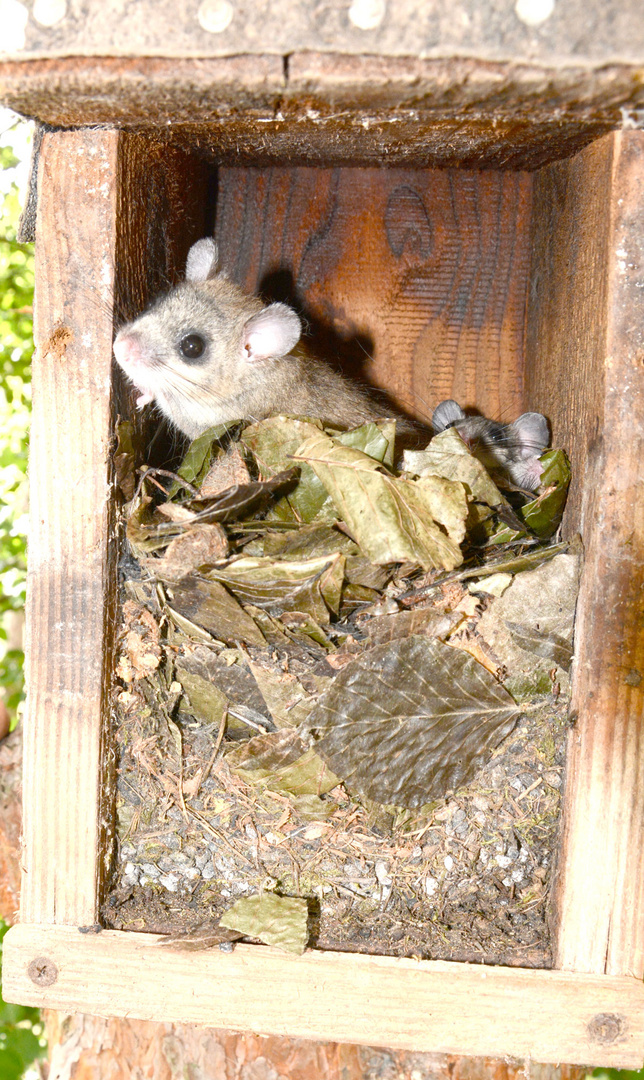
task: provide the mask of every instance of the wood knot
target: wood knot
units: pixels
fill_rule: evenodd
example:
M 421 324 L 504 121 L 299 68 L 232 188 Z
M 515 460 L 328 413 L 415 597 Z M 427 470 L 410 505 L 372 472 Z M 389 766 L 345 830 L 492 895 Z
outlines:
M 64 360 L 67 348 L 72 342 L 74 336 L 72 330 L 68 327 L 62 325 L 55 328 L 43 344 L 42 351 L 43 358 L 50 358 L 53 360 Z
M 612 1013 L 599 1013 L 587 1025 L 587 1033 L 590 1040 L 603 1045 L 608 1045 L 625 1041 L 628 1029 L 628 1025 L 626 1017 L 620 1014 Z
M 58 977 L 58 970 L 55 964 L 48 957 L 38 957 L 29 964 L 27 969 L 27 973 L 30 979 L 38 986 L 49 986 L 56 982 Z

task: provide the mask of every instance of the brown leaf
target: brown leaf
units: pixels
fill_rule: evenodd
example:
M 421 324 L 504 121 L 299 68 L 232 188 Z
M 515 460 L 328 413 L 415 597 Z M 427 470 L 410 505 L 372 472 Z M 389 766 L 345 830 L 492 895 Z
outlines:
M 213 498 L 221 494 L 231 487 L 248 484 L 252 480 L 238 444 L 234 443 L 229 448 L 227 452 L 213 462 L 200 487 L 200 495 L 201 499 Z
M 497 744 L 512 730 L 521 712 L 510 694 L 471 656 L 435 640 L 414 636 L 370 649 L 344 668 L 320 699 L 307 720 L 307 727 L 321 736 L 314 748 L 351 789 L 377 802 L 415 808 L 467 783 Z
M 226 533 L 220 524 L 196 524 L 170 542 L 162 559 L 150 559 L 144 560 L 145 567 L 158 579 L 167 582 L 178 581 L 200 566 L 213 564 L 228 556 L 228 542 Z

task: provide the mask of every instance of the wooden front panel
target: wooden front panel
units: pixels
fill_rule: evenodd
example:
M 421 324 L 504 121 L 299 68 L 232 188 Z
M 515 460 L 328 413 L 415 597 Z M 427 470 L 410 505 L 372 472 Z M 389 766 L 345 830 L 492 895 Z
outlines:
M 531 406 L 549 413 L 556 439 L 570 449 L 575 481 L 567 518 L 568 532 L 580 529 L 586 550 L 575 634 L 574 709 L 578 721 L 570 735 L 558 898 L 558 966 L 583 971 L 644 975 L 644 502 L 642 481 L 644 454 L 644 132 L 624 132 L 606 137 L 570 161 L 547 168 L 535 181 L 535 237 L 528 345 L 528 397 Z
M 529 251 L 531 176 L 521 173 L 440 171 L 436 170 L 284 168 L 220 169 L 216 232 L 224 268 L 237 283 L 264 296 L 292 303 L 309 319 L 311 341 L 327 358 L 374 385 L 387 389 L 399 407 L 426 420 L 437 403 L 448 396 L 497 418 L 512 419 L 523 410 L 523 347 Z
M 439 1053 L 517 1058 L 541 1062 L 641 1067 L 644 1042 L 644 987 L 636 978 L 579 975 L 574 973 L 307 950 L 300 957 L 268 947 L 237 944 L 230 955 L 216 948 L 194 951 L 168 948 L 158 935 L 106 930 L 97 935 L 80 934 L 74 927 L 17 926 L 11 928 L 3 943 L 6 970 L 3 985 L 6 999 L 71 1012 L 118 1015 L 162 1022 L 191 1023 L 268 1034 L 366 1044 Z
M 140 139 L 110 130 L 48 133 L 43 140 L 40 159 L 36 261 L 34 396 L 30 457 L 31 504 L 27 625 L 27 671 L 28 699 L 24 730 L 25 748 L 21 919 L 25 922 L 91 924 L 97 918 L 99 881 L 107 868 L 105 833 L 111 828 L 113 812 L 106 746 L 117 598 L 115 500 L 111 479 L 115 366 L 112 360 L 112 324 L 132 301 L 136 310 L 185 258 L 188 245 L 204 231 L 203 189 L 198 199 L 200 166 L 181 153 L 163 154 Z

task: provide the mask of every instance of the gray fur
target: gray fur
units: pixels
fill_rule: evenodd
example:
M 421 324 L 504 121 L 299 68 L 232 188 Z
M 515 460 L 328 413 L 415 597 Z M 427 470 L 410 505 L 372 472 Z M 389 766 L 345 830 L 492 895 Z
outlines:
M 192 246 L 187 260 L 187 281 L 156 302 L 152 308 L 119 331 L 114 344 L 115 358 L 140 391 L 139 408 L 153 400 L 161 411 L 181 432 L 193 439 L 209 427 L 235 419 L 257 420 L 280 413 L 314 416 L 339 427 L 351 428 L 367 421 L 392 415 L 360 388 L 349 383 L 297 344 L 302 329 L 297 314 L 284 304 L 265 305 L 217 272 L 217 248 L 213 240 L 204 239 Z M 179 351 L 179 342 L 188 334 L 199 334 L 207 341 L 207 350 L 200 363 L 187 363 Z
M 506 425 L 480 416 L 467 416 L 456 402 L 450 399 L 439 404 L 433 412 L 432 424 L 436 433 L 453 426 L 466 443 L 471 451 L 491 473 L 505 474 L 518 487 L 534 491 L 540 484 L 542 467 L 539 462 L 539 457 L 548 445 L 550 440 L 548 423 L 544 415 L 534 412 L 523 413 L 515 422 Z

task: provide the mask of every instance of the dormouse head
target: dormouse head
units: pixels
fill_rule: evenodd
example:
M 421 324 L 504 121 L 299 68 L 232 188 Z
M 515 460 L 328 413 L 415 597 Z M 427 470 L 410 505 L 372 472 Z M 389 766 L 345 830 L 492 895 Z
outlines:
M 188 253 L 185 282 L 157 300 L 149 310 L 119 331 L 114 343 L 116 360 L 140 392 L 137 404 L 139 409 L 152 400 L 176 426 L 191 437 L 212 425 L 244 416 L 243 395 L 251 383 L 262 377 L 259 370 L 288 355 L 302 334 L 300 320 L 293 310 L 280 302 L 266 306 L 258 299 L 247 294 L 218 271 L 218 252 L 214 240 L 206 238 L 194 244 Z
M 512 423 L 504 424 L 479 416 L 468 416 L 456 402 L 450 399 L 442 402 L 435 409 L 432 418 L 432 426 L 437 433 L 451 427 L 455 428 L 470 450 L 490 471 L 502 471 L 519 487 L 534 490 L 540 485 L 542 469 L 539 458 L 550 442 L 548 422 L 542 414 L 534 412 L 525 413 Z

